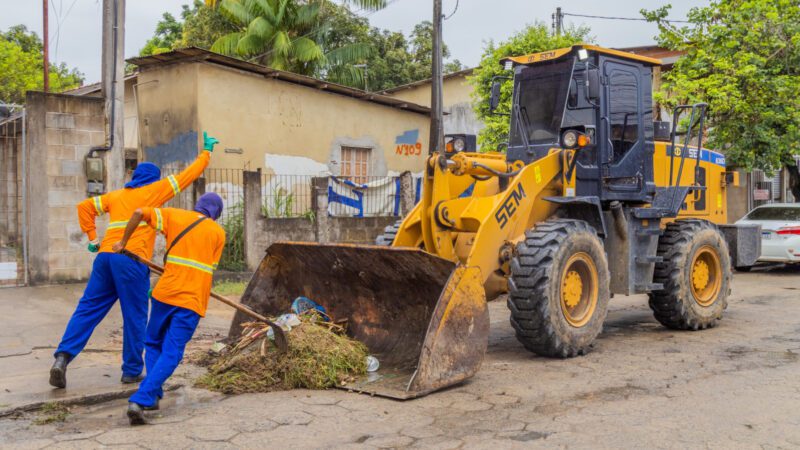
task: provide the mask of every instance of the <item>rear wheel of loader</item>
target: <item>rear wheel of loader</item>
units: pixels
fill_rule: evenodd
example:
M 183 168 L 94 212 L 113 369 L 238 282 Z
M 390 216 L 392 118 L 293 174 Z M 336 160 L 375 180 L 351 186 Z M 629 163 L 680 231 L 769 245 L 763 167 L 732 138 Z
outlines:
M 664 260 L 655 266 L 654 282 L 663 284 L 663 289 L 651 292 L 649 296 L 649 304 L 657 320 L 668 328 L 688 330 L 698 330 L 715 326 L 726 308 L 732 274 L 731 265 L 727 244 L 715 225 L 703 220 L 680 220 L 667 225 L 664 233 L 659 240 L 658 253 Z
M 402 219 L 397 221 L 392 225 L 385 227 L 384 232 L 376 238 L 376 245 L 385 246 L 391 246 L 403 222 Z
M 529 350 L 543 356 L 570 357 L 587 353 L 602 327 L 606 315 L 609 298 L 609 270 L 603 246 L 594 229 L 584 221 L 565 219 L 552 219 L 539 224 L 526 234 L 525 240 L 517 246 L 517 255 L 512 259 L 508 303 L 511 314 L 511 322 L 518 340 Z

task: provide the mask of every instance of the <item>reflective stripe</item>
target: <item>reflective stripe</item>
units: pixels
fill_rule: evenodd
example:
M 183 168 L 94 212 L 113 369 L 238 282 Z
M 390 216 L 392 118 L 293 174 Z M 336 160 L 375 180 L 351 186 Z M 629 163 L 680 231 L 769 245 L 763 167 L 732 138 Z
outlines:
M 101 196 L 97 196 L 92 198 L 93 203 L 97 213 L 101 217 L 104 213 Z
M 107 228 L 107 230 L 114 229 L 125 228 L 127 225 L 128 221 L 117 221 L 113 222 L 110 222 Z M 148 224 L 144 222 L 140 222 L 138 226 L 138 227 L 147 226 Z
M 156 215 L 156 225 L 155 229 L 158 231 L 163 231 L 163 220 L 161 212 L 159 208 L 154 208 L 154 211 Z
M 214 269 L 212 266 L 195 260 L 169 255 L 167 258 L 167 263 L 171 263 L 179 265 L 196 269 L 205 272 L 209 274 L 213 274 Z
M 214 263 L 213 265 L 213 269 L 216 270 L 218 267 L 218 263 Z
M 173 193 L 176 195 L 181 192 L 180 187 L 175 176 L 171 175 L 167 177 L 167 178 L 173 190 Z

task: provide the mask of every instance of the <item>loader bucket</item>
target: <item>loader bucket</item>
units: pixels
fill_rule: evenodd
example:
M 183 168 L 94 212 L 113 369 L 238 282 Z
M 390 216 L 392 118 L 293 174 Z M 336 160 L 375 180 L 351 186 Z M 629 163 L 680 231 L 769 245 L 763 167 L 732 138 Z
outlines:
M 347 333 L 366 345 L 370 353 L 380 361 L 380 369 L 340 388 L 399 399 L 414 398 L 460 382 L 474 375 L 480 367 L 488 342 L 489 319 L 480 269 L 461 266 L 418 249 L 360 245 L 301 243 L 277 243 L 270 246 L 243 295 L 241 302 L 260 313 L 273 316 L 289 311 L 292 300 L 299 296 L 305 296 L 324 306 L 335 321 L 346 320 Z M 236 313 L 229 334 L 234 337 L 241 331 L 240 323 L 249 320 L 242 313 Z

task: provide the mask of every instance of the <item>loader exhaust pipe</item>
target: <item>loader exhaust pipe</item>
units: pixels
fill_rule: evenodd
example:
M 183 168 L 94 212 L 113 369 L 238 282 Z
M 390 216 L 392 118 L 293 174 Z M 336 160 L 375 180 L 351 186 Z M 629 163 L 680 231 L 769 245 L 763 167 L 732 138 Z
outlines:
M 417 249 L 376 246 L 304 243 L 276 243 L 271 246 L 242 296 L 242 303 L 261 314 L 273 316 L 289 311 L 292 300 L 299 296 L 305 296 L 324 306 L 335 321 L 345 321 L 348 334 L 366 345 L 372 355 L 379 359 L 381 369 L 343 387 L 351 390 L 400 399 L 414 398 L 466 380 L 479 370 L 488 342 L 489 319 L 480 270 L 459 265 Z M 241 330 L 240 324 L 249 319 L 238 312 L 231 325 L 230 336 L 237 336 Z

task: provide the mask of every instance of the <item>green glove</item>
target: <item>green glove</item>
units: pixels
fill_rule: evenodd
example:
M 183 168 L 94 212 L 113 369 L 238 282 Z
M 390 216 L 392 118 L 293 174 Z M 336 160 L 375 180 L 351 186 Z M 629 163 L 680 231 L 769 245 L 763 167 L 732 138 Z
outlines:
M 148 291 L 148 298 L 152 298 L 152 296 L 153 288 L 151 287 Z
M 203 131 L 203 142 L 204 140 L 203 146 L 204 150 L 206 150 L 212 152 L 215 144 L 219 143 L 219 140 L 213 137 L 208 136 L 207 132 Z
M 99 251 L 100 244 L 99 246 L 99 240 L 95 239 L 95 240 L 89 242 L 87 247 L 89 252 L 96 253 Z

